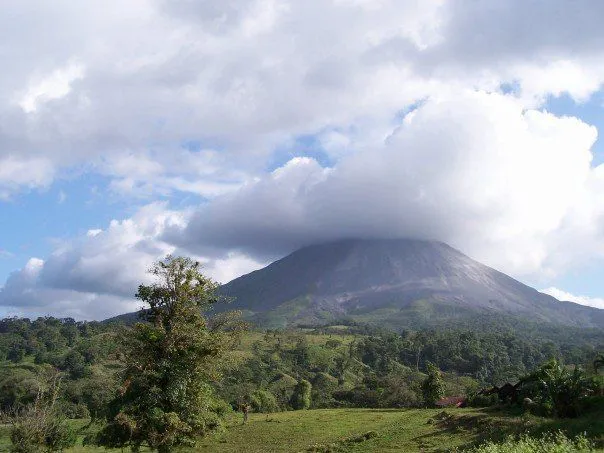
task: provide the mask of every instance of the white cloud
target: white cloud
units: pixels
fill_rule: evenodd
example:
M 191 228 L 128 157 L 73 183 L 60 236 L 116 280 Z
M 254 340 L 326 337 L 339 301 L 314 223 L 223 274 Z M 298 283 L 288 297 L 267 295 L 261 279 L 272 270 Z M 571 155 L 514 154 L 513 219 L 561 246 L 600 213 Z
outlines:
M 82 319 L 101 319 L 139 309 L 142 304 L 134 298 L 139 284 L 151 282 L 147 271 L 152 263 L 168 254 L 183 252 L 161 240 L 161 235 L 168 226 L 184 226 L 188 213 L 172 211 L 166 208 L 165 204 L 155 203 L 143 207 L 130 218 L 122 221 L 113 220 L 107 228 L 90 230 L 84 235 L 58 246 L 46 260 L 31 258 L 23 268 L 12 273 L 0 291 L 0 307 L 13 315 L 26 316 L 54 315 Z M 211 277 L 223 282 L 242 273 L 257 269 L 262 264 L 239 254 L 233 253 L 222 260 L 217 260 L 198 257 L 204 266 L 204 272 Z
M 393 116 L 411 104 L 449 89 L 472 88 L 495 90 L 503 83 L 518 84 L 521 98 L 532 105 L 548 93 L 567 93 L 584 100 L 604 82 L 604 41 L 598 20 L 603 7 L 589 0 L 575 1 L 571 7 L 561 0 L 552 3 L 493 0 L 478 2 L 452 1 L 304 1 L 270 0 L 207 2 L 146 0 L 89 2 L 84 6 L 61 0 L 51 4 L 11 0 L 2 6 L 9 13 L 0 19 L 0 40 L 14 43 L 3 52 L 4 70 L 0 77 L 0 155 L 7 153 L 22 160 L 46 158 L 50 162 L 49 181 L 64 170 L 86 163 L 86 168 L 116 178 L 113 189 L 150 196 L 180 190 L 212 197 L 233 189 L 249 178 L 262 173 L 273 147 L 299 135 L 333 130 L 354 131 L 353 149 L 374 140 L 390 128 Z M 199 158 L 183 144 L 194 140 L 221 155 L 213 164 L 200 159 L 200 166 L 215 166 L 216 171 L 182 174 L 181 159 L 170 159 L 176 152 L 187 161 Z M 337 159 L 350 136 L 325 136 L 323 141 Z M 128 156 L 137 158 L 141 165 L 132 176 L 124 176 Z M 21 180 L 3 189 L 5 197 L 32 184 Z M 222 174 L 231 171 L 238 172 L 235 178 Z
M 604 298 L 594 298 L 586 296 L 578 296 L 557 288 L 555 287 L 550 287 L 545 289 L 540 290 L 541 292 L 552 296 L 561 301 L 566 301 L 588 306 L 604 309 Z
M 557 117 L 540 110 L 545 97 L 567 93 L 579 102 L 588 99 L 604 83 L 604 36 L 601 25 L 604 3 L 589 0 L 540 2 L 513 0 L 462 1 L 267 0 L 207 2 L 150 0 L 73 2 L 66 0 L 51 2 L 8 0 L 0 17 L 0 40 L 12 45 L 3 49 L 4 70 L 0 74 L 0 200 L 8 200 L 20 191 L 45 188 L 72 168 L 110 178 L 109 190 L 119 197 L 163 198 L 179 190 L 208 199 L 188 224 L 189 212 L 176 212 L 155 203 L 129 218 L 61 245 L 47 258 L 35 278 L 22 269 L 8 279 L 0 298 L 7 305 L 7 294 L 28 295 L 37 309 L 48 309 L 46 291 L 73 304 L 81 296 L 83 307 L 96 307 L 104 294 L 115 309 L 143 277 L 146 264 L 179 245 L 203 257 L 221 281 L 305 243 L 345 236 L 411 236 L 441 239 L 513 275 L 554 275 L 589 257 L 604 256 L 604 167 L 592 168 L 590 151 L 598 132 L 579 119 Z M 312 159 L 298 158 L 267 175 L 277 147 L 295 150 L 299 136 L 314 136 L 335 165 L 328 170 Z M 514 85 L 514 93 L 503 97 L 501 84 Z
M 574 118 L 558 118 L 546 112 L 525 109 L 514 97 L 467 91 L 429 100 L 405 118 L 382 146 L 363 150 L 343 159 L 332 169 L 324 169 L 311 159 L 295 159 L 266 178 L 200 208 L 187 227 L 184 242 L 180 229 L 168 232 L 170 238 L 183 246 L 206 252 L 213 247 L 242 250 L 257 256 L 277 256 L 309 243 L 344 237 L 418 237 L 445 241 L 492 265 L 515 275 L 550 274 L 563 270 L 585 243 L 594 254 L 594 243 L 604 244 L 595 234 L 585 235 L 585 228 L 599 229 L 593 223 L 594 215 L 603 206 L 590 185 L 603 171 L 591 168 L 591 148 L 598 134 L 594 128 Z M 574 236 L 574 250 L 565 247 L 565 240 Z M 582 220 L 575 215 L 584 208 Z
M 84 68 L 80 65 L 71 61 L 65 67 L 54 70 L 51 74 L 43 77 L 37 81 L 31 82 L 27 88 L 25 93 L 17 102 L 24 112 L 29 113 L 35 113 L 39 105 L 46 102 L 64 97 L 71 91 L 71 84 L 76 80 L 81 79 L 84 75 Z
M 51 160 L 41 157 L 24 158 L 12 155 L 2 156 L 0 151 L 0 201 L 10 199 L 12 195 L 17 189 L 25 187 L 30 189 L 47 187 L 50 184 L 54 176 L 54 167 Z

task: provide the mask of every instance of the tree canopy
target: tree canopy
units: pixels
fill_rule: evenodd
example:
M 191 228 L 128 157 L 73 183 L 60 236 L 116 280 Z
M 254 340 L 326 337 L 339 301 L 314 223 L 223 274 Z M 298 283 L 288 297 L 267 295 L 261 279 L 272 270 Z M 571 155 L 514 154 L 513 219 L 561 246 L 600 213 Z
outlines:
M 233 345 L 242 326 L 233 314 L 222 315 L 210 319 L 202 313 L 221 300 L 216 291 L 218 285 L 200 272 L 199 263 L 187 258 L 169 256 L 155 264 L 150 270 L 156 281 L 150 285 L 140 285 L 136 296 L 148 306 L 141 314 L 143 321 L 126 331 L 123 338 L 124 364 L 121 387 L 107 414 L 107 423 L 98 438 L 98 443 L 110 447 L 130 447 L 136 451 L 144 444 L 163 453 L 179 445 L 193 446 L 197 437 L 205 434 L 218 426 L 222 415 L 226 411 L 225 405 L 213 392 L 211 382 L 219 373 L 218 361 Z

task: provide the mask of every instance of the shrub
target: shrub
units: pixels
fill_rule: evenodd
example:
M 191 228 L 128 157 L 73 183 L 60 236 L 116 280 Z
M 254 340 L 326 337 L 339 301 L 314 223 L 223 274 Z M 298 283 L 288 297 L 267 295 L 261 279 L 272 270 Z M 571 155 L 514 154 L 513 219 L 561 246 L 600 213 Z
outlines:
M 298 382 L 292 397 L 291 405 L 295 410 L 299 410 L 306 409 L 310 408 L 311 402 L 311 396 L 312 386 L 310 382 L 306 380 L 302 380 Z
M 445 393 L 445 385 L 439 367 L 429 362 L 426 365 L 428 375 L 422 386 L 422 392 L 424 397 L 424 401 L 427 406 L 434 406 L 435 402 L 444 397 Z
M 561 432 L 547 434 L 541 438 L 534 438 L 525 435 L 518 438 L 510 437 L 502 443 L 488 442 L 472 450 L 473 453 L 559 453 L 590 452 L 595 451 L 592 443 L 583 436 L 579 436 L 571 440 Z
M 278 403 L 282 410 L 286 410 L 291 402 L 298 382 L 291 376 L 284 373 L 280 373 L 269 383 L 268 387 L 269 391 L 275 396 Z
M 499 399 L 497 393 L 490 395 L 471 395 L 468 397 L 467 404 L 470 407 L 489 407 L 499 404 Z
M 26 453 L 37 452 L 43 449 L 49 452 L 54 452 L 61 451 L 74 445 L 76 441 L 76 433 L 67 423 L 65 418 L 52 408 L 46 408 L 35 405 L 27 408 L 19 413 L 11 420 L 12 426 L 10 433 L 11 444 L 11 452 L 18 453 Z
M 278 405 L 275 396 L 269 392 L 265 390 L 258 389 L 253 392 L 250 396 L 250 401 L 252 408 L 255 412 L 269 413 L 278 411 Z
M 316 374 L 312 381 L 312 405 L 316 408 L 333 407 L 335 402 L 332 395 L 338 386 L 338 380 L 332 376 L 323 372 L 321 372 Z
M 596 381 L 587 377 L 584 371 L 578 368 L 571 371 L 554 359 L 542 365 L 538 370 L 522 378 L 521 393 L 523 397 L 528 397 L 536 402 L 547 415 L 555 415 L 559 417 L 574 417 L 578 415 L 582 399 L 595 393 Z

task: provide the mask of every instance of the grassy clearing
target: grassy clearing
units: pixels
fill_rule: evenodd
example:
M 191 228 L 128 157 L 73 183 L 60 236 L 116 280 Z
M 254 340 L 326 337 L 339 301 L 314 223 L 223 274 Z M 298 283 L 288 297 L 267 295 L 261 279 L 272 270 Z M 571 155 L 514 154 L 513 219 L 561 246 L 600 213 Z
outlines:
M 334 409 L 276 413 L 268 415 L 253 414 L 248 425 L 241 425 L 239 419 L 225 432 L 203 440 L 198 447 L 198 451 L 235 452 L 283 452 L 316 451 L 329 448 L 334 444 L 349 451 L 417 451 L 420 447 L 427 451 L 434 451 L 438 448 L 458 446 L 473 440 L 473 434 L 460 432 L 453 436 L 449 434 L 447 428 L 427 421 L 438 414 L 439 410 Z M 359 442 L 349 441 L 362 436 L 372 430 L 378 435 Z
M 589 419 L 551 420 L 511 413 L 467 408 L 442 410 L 432 409 L 332 409 L 284 412 L 271 414 L 251 414 L 248 424 L 242 426 L 240 413 L 232 416 L 227 430 L 200 440 L 195 451 L 232 453 L 249 452 L 416 452 L 441 452 L 470 446 L 488 439 L 503 441 L 509 434 L 530 433 L 535 435 L 562 430 L 573 437 L 584 432 L 604 451 L 604 418 L 602 413 L 592 414 Z M 4 426 L 0 430 L 0 451 L 9 451 L 8 427 Z M 88 453 L 108 451 L 100 448 L 82 447 L 80 438 L 79 446 L 67 451 L 71 453 Z M 76 427 L 83 427 L 85 422 L 75 421 Z
M 604 447 L 604 417 L 597 416 L 586 419 L 556 421 L 510 413 L 486 411 L 477 409 L 449 409 L 445 411 L 433 409 L 388 410 L 384 409 L 330 409 L 279 413 L 269 415 L 253 414 L 248 425 L 241 425 L 238 418 L 225 433 L 220 433 L 201 441 L 197 450 L 211 452 L 298 452 L 302 451 L 319 452 L 439 452 L 474 445 L 487 439 L 504 440 L 507 435 L 528 432 L 536 435 L 561 429 L 571 436 L 586 432 L 600 447 Z

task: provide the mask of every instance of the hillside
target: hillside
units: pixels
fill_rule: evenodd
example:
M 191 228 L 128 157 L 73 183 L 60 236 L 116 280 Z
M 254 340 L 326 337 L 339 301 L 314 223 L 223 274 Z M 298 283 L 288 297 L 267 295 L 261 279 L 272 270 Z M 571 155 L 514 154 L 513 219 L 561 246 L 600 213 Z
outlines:
M 223 294 L 236 300 L 228 308 L 243 310 L 247 316 L 263 325 L 277 327 L 293 324 L 319 324 L 343 317 L 364 322 L 378 322 L 393 327 L 423 326 L 485 317 L 502 316 L 533 321 L 585 327 L 604 327 L 604 311 L 567 302 L 561 302 L 472 259 L 444 243 L 401 239 L 397 240 L 345 240 L 305 247 L 261 269 L 235 279 L 221 288 Z

